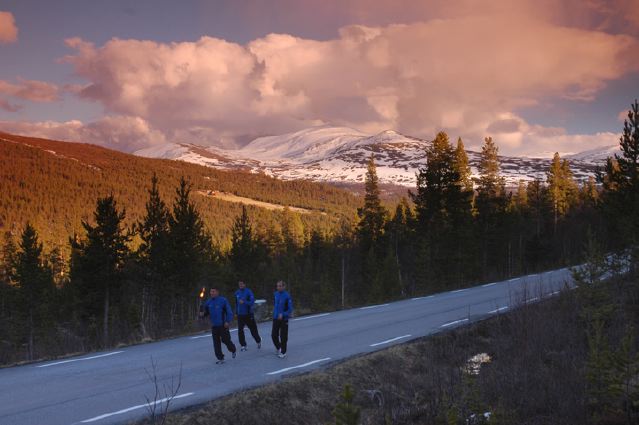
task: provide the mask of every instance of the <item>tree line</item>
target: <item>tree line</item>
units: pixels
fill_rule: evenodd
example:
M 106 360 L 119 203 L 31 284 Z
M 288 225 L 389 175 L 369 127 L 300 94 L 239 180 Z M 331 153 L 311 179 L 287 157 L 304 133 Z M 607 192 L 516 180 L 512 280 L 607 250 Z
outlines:
M 0 270 L 0 361 L 4 363 L 73 351 L 83 351 L 192 331 L 201 289 L 215 283 L 228 296 L 241 278 L 261 297 L 271 299 L 274 281 L 284 279 L 298 306 L 298 313 L 333 309 L 429 293 L 580 262 L 586 245 L 594 239 L 607 251 L 636 247 L 639 231 L 639 106 L 634 102 L 620 140 L 621 154 L 610 158 L 595 178 L 578 185 L 567 162 L 556 153 L 544 180 L 521 181 L 517 188 L 507 188 L 500 172 L 497 146 L 491 138 L 484 139 L 477 178 L 473 179 L 461 138 L 454 146 L 446 133 L 440 131 L 429 146 L 424 166 L 418 172 L 416 189 L 389 211 L 381 201 L 374 157 L 370 158 L 366 174 L 364 199 L 356 215 L 343 214 L 331 227 L 308 222 L 289 208 L 256 225 L 257 208 L 242 207 L 230 220 L 228 245 L 216 240 L 203 219 L 201 206 L 194 201 L 191 179 L 180 177 L 169 203 L 161 197 L 159 176 L 151 176 L 143 211 L 132 222 L 114 194 L 98 198 L 91 218 L 82 219 L 82 229 L 70 236 L 68 261 L 58 248 L 46 253 L 34 226 L 27 223 L 17 240 L 6 234 Z

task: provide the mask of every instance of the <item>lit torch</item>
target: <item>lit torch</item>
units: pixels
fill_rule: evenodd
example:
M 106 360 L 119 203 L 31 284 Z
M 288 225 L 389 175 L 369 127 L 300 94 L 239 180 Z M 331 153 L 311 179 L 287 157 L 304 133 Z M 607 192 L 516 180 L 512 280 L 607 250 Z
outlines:
M 203 313 L 204 315 L 204 301 L 205 291 L 205 287 L 203 287 L 199 295 L 200 301 L 199 311 L 200 313 L 199 317 L 201 320 Z

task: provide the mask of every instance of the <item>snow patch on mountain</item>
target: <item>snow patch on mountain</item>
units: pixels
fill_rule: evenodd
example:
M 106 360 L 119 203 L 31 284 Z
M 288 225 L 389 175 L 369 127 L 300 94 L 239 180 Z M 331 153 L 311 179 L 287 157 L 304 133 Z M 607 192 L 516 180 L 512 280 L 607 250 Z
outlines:
M 417 171 L 426 164 L 426 150 L 431 145 L 429 141 L 407 136 L 392 130 L 370 135 L 348 127 L 320 126 L 282 135 L 259 137 L 240 149 L 228 149 L 176 143 L 151 148 L 135 152 L 139 156 L 173 159 L 224 169 L 243 169 L 253 172 L 258 172 L 284 179 L 305 179 L 325 182 L 360 183 L 364 181 L 368 159 L 374 154 L 379 182 L 415 187 Z M 535 179 L 545 180 L 550 163 L 549 158 L 536 158 L 499 156 L 502 172 L 508 185 L 516 185 L 520 180 L 529 181 Z M 595 166 L 601 163 L 613 152 L 612 147 L 605 147 L 567 156 L 574 174 L 579 181 L 594 175 Z M 473 176 L 477 177 L 480 154 L 474 151 L 467 151 Z

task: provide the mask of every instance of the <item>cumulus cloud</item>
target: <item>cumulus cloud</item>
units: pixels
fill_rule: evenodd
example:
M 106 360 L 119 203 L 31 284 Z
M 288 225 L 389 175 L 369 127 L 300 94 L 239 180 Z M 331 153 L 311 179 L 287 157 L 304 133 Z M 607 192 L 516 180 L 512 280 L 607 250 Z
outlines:
M 499 122 L 499 116 L 536 103 L 543 98 L 559 97 L 588 102 L 610 81 L 639 70 L 638 40 L 631 36 L 557 25 L 535 16 L 529 18 L 518 12 L 461 16 L 416 23 L 375 27 L 357 25 L 342 28 L 338 38 L 322 41 L 306 39 L 283 34 L 271 34 L 242 45 L 206 36 L 196 41 L 166 44 L 147 41 L 114 39 L 99 47 L 78 38 L 67 40 L 74 53 L 64 58 L 88 84 L 77 88 L 78 96 L 100 102 L 112 114 L 139 117 L 168 138 L 207 144 L 230 145 L 258 135 L 282 133 L 324 123 L 351 126 L 371 133 L 391 128 L 416 136 L 430 137 L 441 128 L 470 139 L 471 143 L 480 143 L 486 133 L 515 127 L 516 121 Z
M 0 44 L 5 43 L 11 43 L 17 40 L 18 31 L 13 14 L 9 12 L 0 11 Z
M 56 140 L 90 143 L 127 152 L 132 152 L 146 147 L 163 144 L 167 142 L 163 134 L 151 128 L 146 121 L 138 117 L 116 116 L 108 116 L 87 125 L 77 120 L 73 120 L 65 122 L 45 121 L 41 122 L 13 121 L 0 121 L 0 130 L 10 133 L 35 137 L 39 137 Z

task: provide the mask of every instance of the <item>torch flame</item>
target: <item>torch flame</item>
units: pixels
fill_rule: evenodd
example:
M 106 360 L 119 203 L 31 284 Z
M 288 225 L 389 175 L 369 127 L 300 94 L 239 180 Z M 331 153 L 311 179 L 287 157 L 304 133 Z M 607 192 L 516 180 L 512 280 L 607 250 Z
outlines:
M 201 291 L 199 296 L 201 299 L 204 298 L 205 292 L 205 288 L 203 287 Z

